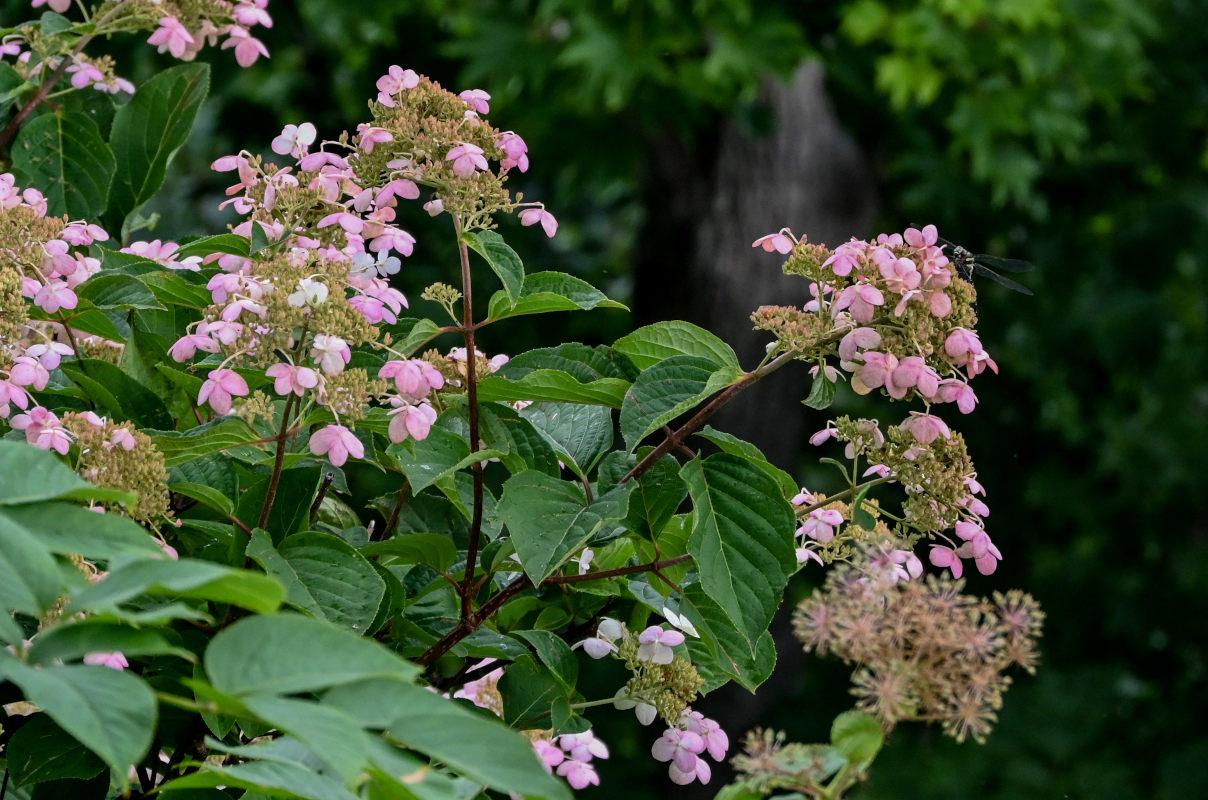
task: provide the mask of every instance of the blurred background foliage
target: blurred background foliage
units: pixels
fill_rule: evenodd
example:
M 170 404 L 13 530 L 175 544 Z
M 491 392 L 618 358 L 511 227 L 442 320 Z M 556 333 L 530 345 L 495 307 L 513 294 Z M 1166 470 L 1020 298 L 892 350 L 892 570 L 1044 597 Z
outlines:
M 1035 262 L 1029 298 L 988 285 L 983 289 L 981 331 L 1003 374 L 981 379 L 979 412 L 959 421 L 990 494 L 991 530 L 1006 556 L 998 574 L 970 580 L 977 594 L 1019 586 L 1036 595 L 1049 613 L 1041 672 L 1018 679 L 987 745 L 955 745 L 928 729 L 898 730 L 858 796 L 866 798 L 1187 798 L 1208 785 L 1205 623 L 1208 618 L 1208 291 L 1208 32 L 1197 0 L 488 0 L 273 0 L 274 28 L 264 37 L 273 58 L 241 71 L 227 55 L 212 55 L 215 88 L 202 122 L 163 194 L 155 236 L 170 238 L 211 231 L 229 221 L 216 210 L 226 178 L 204 171 L 211 159 L 243 148 L 262 153 L 284 123 L 311 120 L 330 136 L 364 119 L 375 80 L 393 63 L 416 69 L 453 89 L 482 88 L 493 94 L 491 121 L 526 137 L 533 166 L 516 187 L 549 205 L 563 225 L 554 242 L 508 223 L 503 231 L 532 266 L 578 273 L 642 311 L 651 298 L 633 297 L 634 269 L 675 198 L 651 180 L 652 143 L 671 137 L 708 167 L 723 122 L 757 135 L 775 126 L 760 90 L 766 80 L 787 77 L 804 60 L 820 61 L 839 120 L 871 163 L 879 225 L 856 236 L 933 221 L 944 235 L 976 249 Z M 832 716 L 848 706 L 841 666 L 788 657 L 758 700 L 761 724 L 782 728 L 797 740 L 823 741 Z M 600 790 L 636 798 L 672 796 L 663 769 L 646 756 L 654 733 L 634 730 L 631 716 L 598 714 L 599 727 L 613 747 Z M 569 330 L 512 330 L 486 347 L 514 353 L 557 336 L 607 342 L 636 323 L 629 314 L 596 312 L 565 317 Z M 411 288 L 448 274 L 452 247 L 429 235 L 409 264 Z M 114 41 L 125 75 L 139 82 L 169 61 L 145 47 Z M 747 231 L 750 240 L 786 224 L 807 235 L 809 226 L 767 208 L 765 229 Z M 2 0 L 6 22 L 25 17 L 27 1 Z M 693 285 L 665 281 L 666 295 L 692 295 Z M 801 479 L 818 482 L 801 450 Z

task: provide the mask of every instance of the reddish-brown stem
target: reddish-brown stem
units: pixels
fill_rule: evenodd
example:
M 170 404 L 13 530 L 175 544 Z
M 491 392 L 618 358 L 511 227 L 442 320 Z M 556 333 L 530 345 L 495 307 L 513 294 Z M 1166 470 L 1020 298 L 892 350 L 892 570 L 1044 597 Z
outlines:
M 391 533 L 398 521 L 403 506 L 409 494 L 410 488 L 409 481 L 405 481 L 399 491 L 389 517 L 387 520 L 380 537 L 370 536 L 371 540 L 383 540 L 390 537 Z
M 308 521 L 312 526 L 319 513 L 325 497 L 331 486 L 335 476 L 333 472 L 326 472 L 320 487 L 310 509 Z
M 646 564 L 636 565 L 578 575 L 552 576 L 544 580 L 541 584 L 572 584 L 604 579 L 645 572 L 654 572 L 686 562 L 692 558 L 688 553 L 675 557 Z
M 296 404 L 297 396 L 291 393 L 283 409 L 281 427 L 276 437 L 277 445 L 273 470 L 270 479 L 263 508 L 257 524 L 258 528 L 265 528 L 275 501 L 283 468 L 286 444 L 290 431 L 289 425 L 292 412 Z
M 470 448 L 472 453 L 479 451 L 479 410 L 477 398 L 476 349 L 472 301 L 472 280 L 468 246 L 462 238 L 463 232 L 459 218 L 456 223 L 462 282 L 462 299 L 463 311 L 462 328 L 466 352 L 466 383 Z M 483 505 L 483 469 L 481 461 L 475 461 L 471 466 L 473 482 L 473 509 L 468 541 L 466 566 L 461 591 L 461 617 L 464 622 L 472 616 L 473 585 L 481 536 Z

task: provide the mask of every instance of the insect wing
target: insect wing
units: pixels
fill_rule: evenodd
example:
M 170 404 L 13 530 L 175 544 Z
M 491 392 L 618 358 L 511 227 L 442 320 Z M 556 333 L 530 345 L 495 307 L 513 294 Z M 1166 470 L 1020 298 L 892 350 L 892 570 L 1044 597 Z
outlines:
M 983 275 L 993 281 L 1011 290 L 1030 296 L 1034 294 L 1029 288 L 1009 278 L 1003 276 L 981 263 L 974 261 L 973 272 L 979 275 Z
M 1027 272 L 1035 269 L 1034 264 L 1020 259 L 1003 258 L 986 254 L 975 254 L 974 260 L 986 267 L 999 272 Z

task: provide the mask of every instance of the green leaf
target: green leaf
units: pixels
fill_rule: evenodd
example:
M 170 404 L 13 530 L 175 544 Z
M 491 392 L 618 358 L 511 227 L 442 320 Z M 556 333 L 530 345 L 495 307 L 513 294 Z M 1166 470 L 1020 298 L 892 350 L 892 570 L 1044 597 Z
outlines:
M 266 532 L 256 529 L 248 545 L 247 554 L 287 588 L 287 602 L 316 616 L 361 634 L 366 634 L 386 594 L 386 585 L 371 563 L 346 541 L 326 533 L 308 532 L 286 537 L 275 550 Z
M 371 543 L 361 548 L 360 552 L 367 556 L 389 556 L 394 559 L 393 563 L 402 563 L 425 564 L 440 572 L 448 571 L 458 558 L 458 549 L 448 534 L 432 533 L 412 533 L 396 536 L 385 541 Z
M 5 751 L 7 769 L 15 787 L 55 780 L 92 778 L 105 769 L 105 762 L 68 734 L 45 714 L 35 714 L 14 733 Z
M 98 514 L 80 506 L 59 502 L 0 508 L 0 519 L 21 526 L 35 537 L 41 545 L 51 552 L 62 555 L 77 555 L 88 559 L 108 561 L 125 556 L 163 557 L 163 552 L 146 530 L 131 520 L 115 514 Z
M 93 306 L 89 300 L 81 299 L 76 309 L 66 316 L 72 328 L 118 343 L 125 343 L 130 333 L 128 326 L 120 330 L 111 317 Z
M 483 231 L 476 233 L 467 233 L 464 238 L 468 246 L 481 255 L 499 278 L 510 301 L 514 304 L 520 296 L 525 278 L 523 265 L 518 255 L 509 247 L 498 233 L 493 231 Z
M 36 528 L 31 532 L 0 513 L 0 613 L 7 615 L 13 610 L 40 617 L 58 600 L 61 584 L 58 568 L 53 557 L 36 537 Z
M 223 630 L 211 642 L 204 656 L 205 669 L 215 689 L 231 694 L 277 693 L 288 694 L 313 691 L 348 683 L 362 683 L 374 678 L 387 677 L 409 680 L 419 674 L 419 668 L 401 659 L 379 644 L 324 621 L 295 614 L 279 614 L 248 617 Z
M 858 765 L 866 765 L 874 759 L 884 743 L 884 731 L 880 722 L 873 716 L 863 711 L 851 710 L 838 715 L 833 722 L 830 735 L 832 744 L 848 761 Z
M 100 274 L 89 279 L 79 286 L 76 291 L 78 296 L 90 300 L 98 309 L 122 309 L 165 310 L 164 306 L 160 304 L 153 293 L 138 279 L 132 276 L 118 274 L 112 275 Z
M 235 417 L 223 417 L 182 433 L 168 430 L 154 430 L 146 431 L 151 437 L 153 442 L 164 456 L 166 466 L 171 468 L 208 455 L 239 446 L 258 442 L 261 436 L 242 419 Z
M 799 490 L 798 484 L 791 475 L 767 461 L 766 456 L 754 445 L 725 432 L 707 426 L 694 434 L 711 442 L 724 452 L 743 457 L 760 467 L 778 482 L 786 497 L 790 498 L 796 495 Z
M 833 403 L 836 393 L 836 383 L 827 379 L 821 370 L 818 375 L 812 380 L 810 395 L 802 402 L 808 407 L 820 410 L 827 408 Z
M 713 334 L 700 327 L 684 321 L 665 321 L 646 326 L 618 340 L 613 345 L 614 349 L 628 356 L 638 368 L 644 370 L 665 359 L 679 355 L 690 355 L 705 359 L 716 369 L 727 367 L 736 372 L 740 371 L 739 362 L 732 348 Z
M 193 256 L 205 257 L 214 253 L 222 253 L 248 257 L 250 253 L 250 240 L 246 237 L 230 233 L 226 233 L 197 238 L 182 244 L 175 256 L 177 260 Z
M 637 480 L 624 524 L 628 529 L 651 536 L 658 535 L 666 524 L 676 512 L 687 495 L 687 487 L 679 478 L 680 464 L 672 455 L 666 455 L 661 458 Z M 599 474 L 601 490 L 614 485 L 637 464 L 639 458 L 628 454 L 616 452 L 609 454 L 601 464 Z M 638 455 L 648 454 L 649 449 L 643 448 Z
M 64 730 L 107 763 L 117 775 L 125 776 L 130 766 L 140 762 L 149 749 L 156 724 L 157 711 L 154 695 L 146 683 L 130 673 L 99 666 L 68 665 L 34 668 L 12 657 L 0 658 L 0 673 L 21 688 L 27 700 L 38 706 Z
M 591 347 L 572 342 L 549 348 L 540 348 L 519 354 L 502 367 L 499 374 L 515 381 L 534 369 L 552 369 L 566 372 L 582 383 L 588 383 L 603 378 L 617 378 L 631 383 L 640 372 L 626 356 L 606 346 Z
M 472 453 L 468 443 L 465 439 L 441 426 L 439 421 L 431 428 L 427 437 L 420 441 L 409 439 L 400 444 L 391 445 L 386 451 L 397 459 L 399 467 L 411 483 L 413 494 L 474 463 L 505 455 L 497 450 L 482 450 Z
M 233 766 L 206 763 L 201 771 L 195 772 L 165 784 L 162 790 L 166 799 L 185 795 L 183 790 L 199 788 L 235 787 L 250 790 L 242 796 L 259 800 L 268 797 L 304 798 L 308 800 L 357 800 L 357 796 L 350 792 L 334 779 L 318 773 L 301 764 L 282 761 L 249 761 Z
M 622 434 L 631 450 L 653 431 L 698 405 L 718 390 L 733 383 L 741 374 L 732 367 L 717 367 L 707 359 L 690 355 L 676 355 L 656 363 L 641 374 L 626 393 L 621 407 L 620 426 Z
M 162 270 L 141 275 L 137 278 L 147 286 L 161 304 L 168 304 L 197 309 L 204 309 L 212 303 L 212 294 L 201 284 L 194 283 L 173 272 Z
M 512 475 L 530 468 L 554 475 L 560 474 L 559 457 L 548 440 L 527 417 L 516 411 L 512 406 L 500 403 L 479 403 L 480 437 L 488 446 L 506 453 L 500 458 L 503 464 Z M 461 430 L 462 435 L 468 437 L 468 416 L 465 406 L 459 406 L 457 413 L 464 426 Z
M 116 160 L 116 171 L 111 198 L 112 213 L 123 220 L 137 210 L 159 190 L 163 183 L 169 163 L 188 138 L 209 88 L 209 65 L 202 63 L 189 63 L 169 68 L 142 84 L 129 102 L 117 110 L 109 137 Z
M 54 499 L 133 500 L 133 495 L 95 486 L 82 479 L 54 454 L 18 441 L 0 439 L 0 506 L 16 505 Z
M 280 475 L 275 500 L 264 528 L 272 535 L 275 542 L 279 542 L 282 538 L 308 527 L 310 508 L 316 495 L 325 467 L 312 462 L 310 465 L 284 469 Z M 259 519 L 267 499 L 270 477 L 265 474 L 259 482 L 252 483 L 240 499 L 236 514 L 249 528 L 259 526 Z
M 568 690 L 563 681 L 545 666 L 537 663 L 532 656 L 525 654 L 508 666 L 499 682 L 499 688 L 503 701 L 502 718 L 510 726 L 523 729 L 544 729 L 552 726 L 552 707 L 557 700 L 567 700 Z
M 554 447 L 560 458 L 580 476 L 586 476 L 601 457 L 611 449 L 613 442 L 613 418 L 611 409 L 607 407 L 565 403 L 535 403 L 522 410 L 521 415 L 535 426 Z
M 279 607 L 285 596 L 285 591 L 276 580 L 262 574 L 232 568 L 206 561 L 183 559 L 176 560 L 142 560 L 126 564 L 112 571 L 102 580 L 84 589 L 74 596 L 70 607 L 74 610 L 107 610 L 140 595 L 189 598 L 232 604 L 257 613 L 270 613 Z
M 439 326 L 434 322 L 426 318 L 417 319 L 409 318 L 403 318 L 393 325 L 383 326 L 390 334 L 394 338 L 394 342 L 391 346 L 395 351 L 409 355 L 437 336 L 442 332 Z
M 497 514 L 509 530 L 524 571 L 535 584 L 552 574 L 577 550 L 584 545 L 607 524 L 625 518 L 632 485 L 628 483 L 614 488 L 589 505 L 581 484 L 561 480 L 534 470 L 529 470 L 513 476 L 504 484 L 503 494 L 497 507 Z
M 71 20 L 60 14 L 50 11 L 45 11 L 39 19 L 39 23 L 42 35 L 49 37 L 70 30 L 73 26 Z
M 341 686 L 327 693 L 322 702 L 341 709 L 368 727 L 389 729 L 389 737 L 444 764 L 455 772 L 481 784 L 503 792 L 512 791 L 528 797 L 569 800 L 570 793 L 565 784 L 546 773 L 527 740 L 495 719 L 471 710 L 422 688 L 398 681 L 377 679 Z
M 104 414 L 118 420 L 130 420 L 140 427 L 166 429 L 174 424 L 174 420 L 161 399 L 153 392 L 112 364 L 101 360 L 89 358 L 75 361 L 64 361 L 60 367 L 69 377 L 83 388 Z
M 140 629 L 121 624 L 93 619 L 88 619 L 68 624 L 62 622 L 40 633 L 29 650 L 28 661 L 32 664 L 51 664 L 58 660 L 65 662 L 79 660 L 89 653 L 119 651 L 127 656 L 154 655 L 174 655 L 194 662 L 196 658 L 192 652 L 172 644 L 160 633 L 149 629 Z
M 562 637 L 552 632 L 544 630 L 528 630 L 526 631 L 513 631 L 511 635 L 522 639 L 532 646 L 538 658 L 549 670 L 567 692 L 574 692 L 578 677 L 578 662 L 573 651 Z
M 727 453 L 720 453 L 703 460 L 695 459 L 682 467 L 680 475 L 687 485 L 694 507 L 689 549 L 699 569 L 702 589 L 723 611 L 746 640 L 753 654 L 760 634 L 766 631 L 791 574 L 796 568 L 793 534 L 795 527 L 794 513 L 776 481 L 758 466 L 747 459 Z
M 46 197 L 49 215 L 81 219 L 97 218 L 105 210 L 116 166 L 114 154 L 104 140 L 96 124 L 87 114 L 76 111 L 62 111 L 34 117 L 22 126 L 13 143 L 11 154 L 13 170 L 18 185 L 38 188 Z
M 564 273 L 551 271 L 534 273 L 525 276 L 520 297 L 514 300 L 505 292 L 496 292 L 491 299 L 488 312 L 488 322 L 522 315 L 566 311 L 589 310 L 598 307 L 628 309 L 622 304 L 612 300 L 585 281 Z
M 760 634 L 753 649 L 747 636 L 736 627 L 721 607 L 704 593 L 698 582 L 686 587 L 679 612 L 687 615 L 701 635 L 700 639 L 688 639 L 687 643 L 692 660 L 707 683 L 702 691 L 707 692 L 728 682 L 732 679 L 752 693 L 771 675 L 776 663 L 775 641 L 767 630 Z
M 309 749 L 347 782 L 351 782 L 361 770 L 366 761 L 365 753 L 368 748 L 368 737 L 355 719 L 336 708 L 304 700 L 286 698 L 265 694 L 256 694 L 241 698 L 244 705 L 257 716 L 274 727 L 294 737 Z
M 233 516 L 235 511 L 234 502 L 225 494 L 217 489 L 206 485 L 189 482 L 172 482 L 168 485 L 172 492 L 194 499 L 226 516 Z
M 607 406 L 620 409 L 626 391 L 630 385 L 628 381 L 616 378 L 603 378 L 585 383 L 581 382 L 567 372 L 550 369 L 538 369 L 529 372 L 519 379 L 511 380 L 501 375 L 485 376 L 478 384 L 478 400 L 485 402 L 490 401 L 513 402 L 521 400 L 576 403 Z

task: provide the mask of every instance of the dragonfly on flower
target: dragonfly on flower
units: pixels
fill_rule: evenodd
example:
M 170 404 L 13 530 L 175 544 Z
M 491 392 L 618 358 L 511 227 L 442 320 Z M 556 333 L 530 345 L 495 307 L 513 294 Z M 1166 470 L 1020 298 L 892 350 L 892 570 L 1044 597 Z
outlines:
M 1001 275 L 1000 272 L 1020 273 L 1034 270 L 1035 266 L 1029 262 L 1017 259 L 1003 258 L 986 254 L 977 254 L 942 237 L 937 237 L 938 243 L 950 248 L 949 256 L 951 262 L 956 268 L 960 277 L 971 282 L 974 274 L 982 275 L 1009 289 L 1030 296 L 1034 294 L 1029 288 L 1016 281 Z

